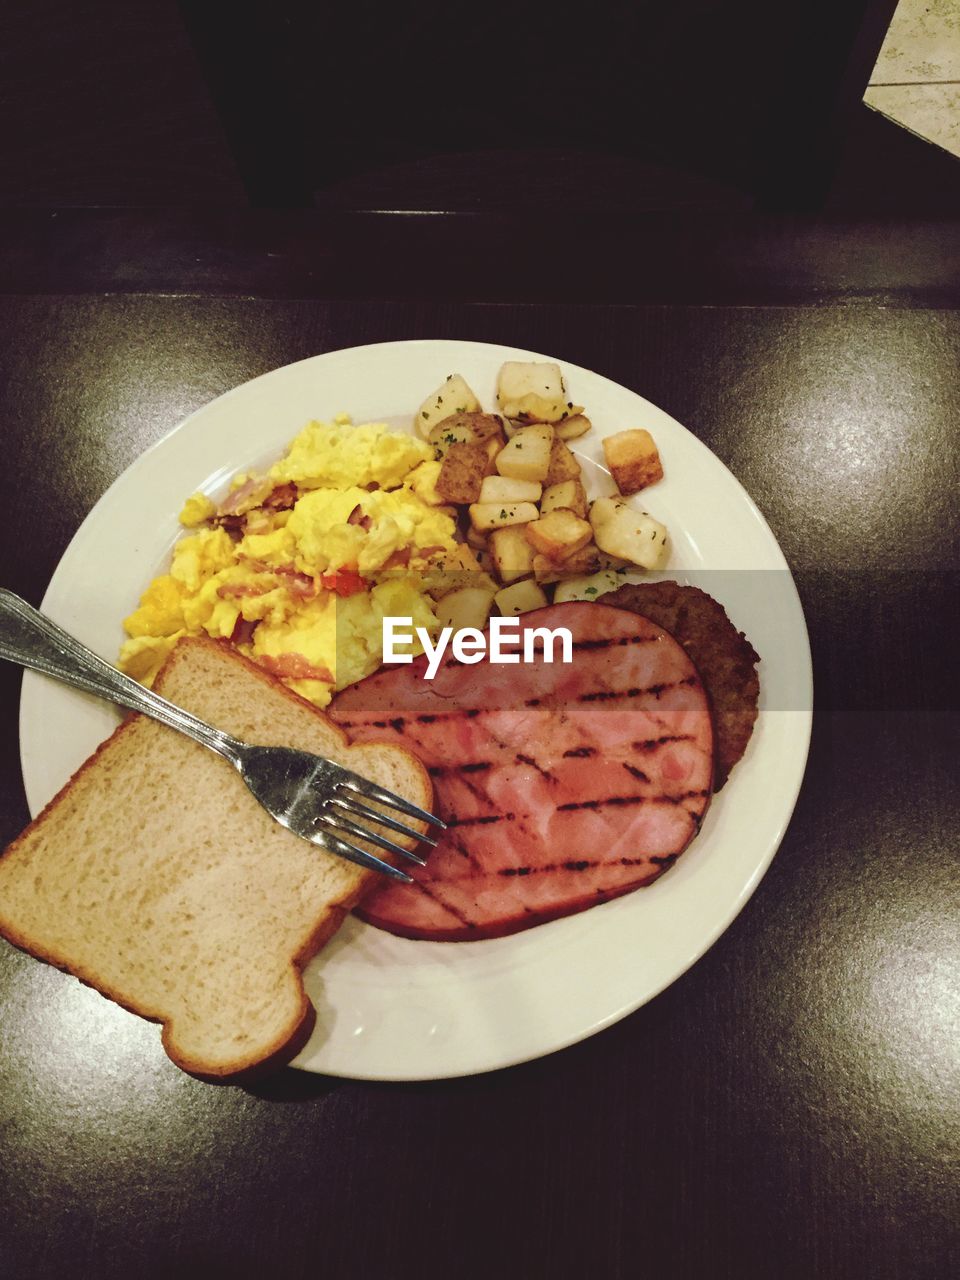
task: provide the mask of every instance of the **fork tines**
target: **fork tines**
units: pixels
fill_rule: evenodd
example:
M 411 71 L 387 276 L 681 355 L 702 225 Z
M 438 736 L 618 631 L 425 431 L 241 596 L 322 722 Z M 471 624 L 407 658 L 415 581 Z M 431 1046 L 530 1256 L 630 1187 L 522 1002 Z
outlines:
M 339 804 L 333 799 L 321 814 L 321 821 L 344 835 L 356 837 L 384 850 L 395 853 L 421 866 L 425 866 L 425 859 L 378 832 L 372 831 L 339 812 L 331 812 L 332 807 Z M 368 811 L 372 820 L 376 820 L 378 815 Z
M 447 825 L 433 814 L 361 776 L 341 768 L 334 784 L 334 794 L 327 799 L 318 821 L 318 838 L 329 842 L 331 850 L 360 864 L 383 872 L 398 880 L 409 883 L 411 878 L 407 873 L 358 848 L 344 837 L 361 840 L 421 866 L 425 866 L 425 859 L 413 851 L 404 847 L 380 831 L 370 829 L 366 824 L 371 824 L 433 847 L 437 845 L 437 837 L 417 830 L 390 814 L 363 802 L 360 797 L 442 830 Z
M 446 823 L 436 816 L 398 795 L 346 769 L 340 769 L 336 785 L 347 788 L 367 798 L 394 809 L 411 817 L 442 829 L 446 829 Z
M 403 883 L 412 883 L 412 878 L 404 871 L 376 857 L 372 854 L 340 838 L 322 815 L 316 822 L 313 834 L 307 837 L 313 843 L 340 857 L 371 870 L 375 870 Z
M 390 815 L 362 804 L 354 799 L 337 792 L 329 803 L 357 817 L 372 821 L 388 829 L 433 847 L 437 844 L 439 838 L 429 833 L 421 833 Z

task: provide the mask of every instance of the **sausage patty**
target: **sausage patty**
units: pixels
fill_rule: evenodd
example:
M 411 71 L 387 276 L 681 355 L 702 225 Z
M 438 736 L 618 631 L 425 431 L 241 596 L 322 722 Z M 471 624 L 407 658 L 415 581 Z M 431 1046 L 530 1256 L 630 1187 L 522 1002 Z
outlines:
M 731 770 L 744 754 L 757 717 L 759 682 L 756 665 L 761 659 L 744 635 L 736 630 L 722 606 L 703 590 L 671 581 L 660 581 L 643 584 L 628 584 L 602 598 L 603 603 L 644 615 L 672 635 L 684 648 L 697 668 L 711 701 L 715 728 L 714 756 L 715 762 L 714 790 L 720 790 Z

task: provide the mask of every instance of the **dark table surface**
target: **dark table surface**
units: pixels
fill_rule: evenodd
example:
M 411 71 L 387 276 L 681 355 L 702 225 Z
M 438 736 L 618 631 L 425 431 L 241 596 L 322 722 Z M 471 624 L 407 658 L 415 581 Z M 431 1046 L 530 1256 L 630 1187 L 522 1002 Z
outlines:
M 157 1031 L 5 944 L 0 947 L 0 1274 L 6 1277 L 158 1275 L 629 1277 L 926 1280 L 960 1274 L 958 1151 L 960 1135 L 960 923 L 957 641 L 960 453 L 960 232 L 953 226 L 718 220 L 526 226 L 494 220 L 342 220 L 314 215 L 111 214 L 3 215 L 4 294 L 0 297 L 0 419 L 4 451 L 2 581 L 37 603 L 72 533 L 111 480 L 190 411 L 243 380 L 298 358 L 354 344 L 412 337 L 454 337 L 525 345 L 592 368 L 642 393 L 682 421 L 728 465 L 762 508 L 795 571 L 813 643 L 817 700 L 809 767 L 793 820 L 770 870 L 737 921 L 697 965 L 645 1008 L 587 1042 L 525 1066 L 447 1083 L 372 1086 L 286 1071 L 248 1088 L 200 1084 L 165 1059 Z M 28 819 L 20 782 L 17 732 L 18 672 L 0 669 L 0 842 L 13 837 Z

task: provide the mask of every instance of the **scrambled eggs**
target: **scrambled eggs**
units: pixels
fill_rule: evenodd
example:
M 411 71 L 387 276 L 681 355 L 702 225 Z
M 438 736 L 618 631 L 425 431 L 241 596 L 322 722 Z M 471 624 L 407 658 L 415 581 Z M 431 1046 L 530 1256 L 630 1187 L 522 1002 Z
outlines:
M 456 542 L 454 521 L 435 489 L 439 465 L 430 444 L 376 424 L 353 426 L 344 414 L 331 424 L 310 422 L 266 476 L 236 476 L 228 498 L 218 508 L 201 493 L 186 500 L 180 522 L 192 532 L 175 546 L 169 572 L 153 580 L 124 626 L 129 637 L 120 650 L 120 668 L 148 685 L 180 636 L 202 634 L 232 640 L 242 652 L 285 680 L 293 689 L 322 708 L 334 691 L 371 673 L 381 664 L 383 616 L 405 616 L 434 635 L 439 628 L 431 592 L 439 572 L 449 584 L 449 572 L 479 569 L 470 549 Z

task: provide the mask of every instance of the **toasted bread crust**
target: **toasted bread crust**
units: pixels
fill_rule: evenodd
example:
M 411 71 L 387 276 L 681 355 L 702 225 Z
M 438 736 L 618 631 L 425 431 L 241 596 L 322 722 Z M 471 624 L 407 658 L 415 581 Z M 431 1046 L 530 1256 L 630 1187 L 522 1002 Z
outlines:
M 289 1031 L 268 1048 L 266 1054 L 248 1062 L 241 1062 L 227 1071 L 210 1070 L 209 1065 L 178 1052 L 172 1042 L 171 1024 L 144 1007 L 134 994 L 110 985 L 83 966 L 37 942 L 19 931 L 15 924 L 3 918 L 0 904 L 0 934 L 21 951 L 66 973 L 127 1011 L 162 1027 L 161 1042 L 170 1059 L 185 1072 L 212 1083 L 251 1078 L 265 1070 L 285 1065 L 308 1041 L 315 1022 L 315 1012 L 304 990 L 300 1010 Z M 134 731 L 142 717 L 132 714 L 125 719 L 80 767 L 30 824 L 0 855 L 0 869 L 67 798 L 80 778 L 95 766 L 98 760 Z M 303 969 L 341 924 L 345 914 L 332 905 L 319 921 L 308 945 L 293 960 L 292 967 L 299 977 Z M 377 873 L 368 873 L 370 879 L 356 896 L 361 897 Z M 166 662 L 173 658 L 175 649 Z
M 337 930 L 349 912 L 378 879 L 377 873 L 357 868 L 351 886 L 318 905 L 315 923 L 294 954 L 287 956 L 291 978 L 299 985 L 299 1006 L 273 1041 L 258 1044 L 255 1051 L 224 1063 L 202 1060 L 177 1045 L 176 1013 L 159 1013 L 129 984 L 111 982 L 74 957 L 36 935 L 38 930 L 25 930 L 5 911 L 3 873 L 16 865 L 18 855 L 46 827 L 71 796 L 77 785 L 103 767 L 106 761 L 128 751 L 138 753 L 137 735 L 159 729 L 141 716 L 133 715 L 124 720 L 84 763 L 22 833 L 0 855 L 0 934 L 21 950 L 64 971 L 131 1012 L 163 1026 L 161 1041 L 170 1058 L 186 1072 L 208 1081 L 243 1080 L 288 1062 L 308 1041 L 316 1015 L 303 987 L 302 970 Z M 240 664 L 247 675 L 255 677 L 273 696 L 296 706 L 301 717 L 304 709 L 321 718 L 332 739 L 331 755 L 345 756 L 362 773 L 362 756 L 373 749 L 380 759 L 393 755 L 404 776 L 414 778 L 420 793 L 409 797 L 428 809 L 432 801 L 432 785 L 425 769 L 415 757 L 393 745 L 351 747 L 347 735 L 318 709 L 285 686 L 282 682 L 238 653 L 227 643 L 205 638 L 183 638 L 171 652 L 157 680 L 158 693 L 166 687 L 177 664 L 187 659 L 192 648 L 200 648 L 222 660 L 227 671 Z M 252 807 L 258 803 L 250 796 Z

